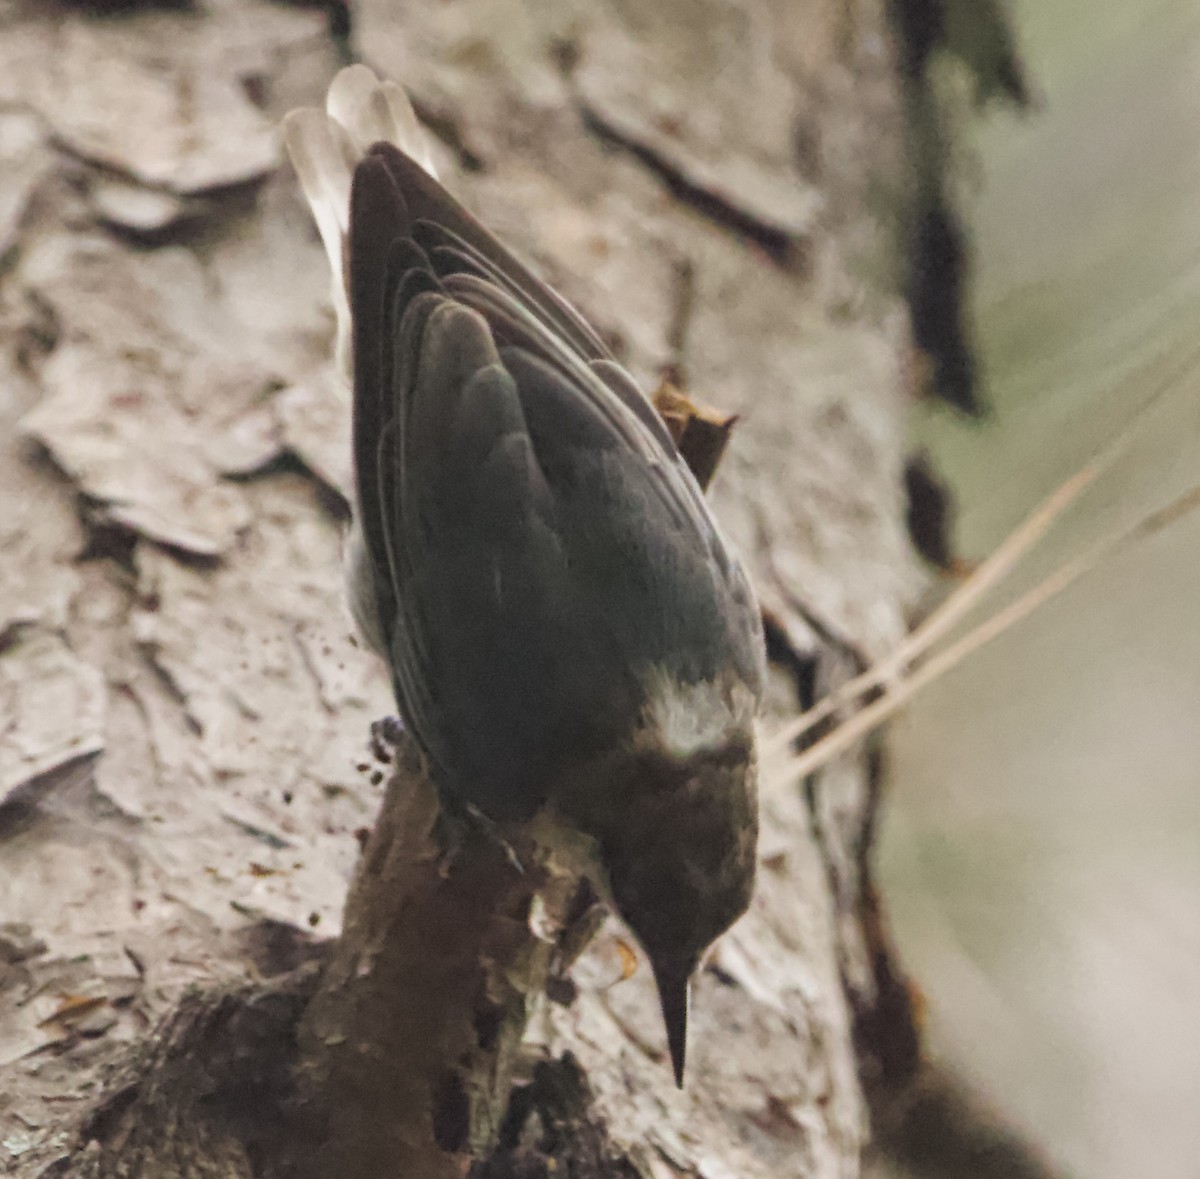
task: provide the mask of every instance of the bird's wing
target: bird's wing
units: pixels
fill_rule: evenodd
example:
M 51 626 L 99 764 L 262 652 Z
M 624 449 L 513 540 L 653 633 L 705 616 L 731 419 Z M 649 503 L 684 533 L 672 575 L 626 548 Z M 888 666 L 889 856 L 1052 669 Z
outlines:
M 630 669 L 661 652 L 697 650 L 697 636 L 677 634 L 679 619 L 694 618 L 715 658 L 726 639 L 717 611 L 740 576 L 696 486 L 652 406 L 579 318 L 460 209 L 419 167 L 386 144 L 376 144 L 355 171 L 349 225 L 349 284 L 354 334 L 354 447 L 360 522 L 373 573 L 383 641 L 390 654 L 402 712 L 435 763 L 462 765 L 465 780 L 487 775 L 483 755 L 508 748 L 513 771 L 558 744 L 587 742 L 580 718 L 589 713 L 596 732 L 634 699 Z M 607 616 L 623 594 L 645 614 L 639 629 Z M 503 668 L 510 708 L 476 695 Z M 593 581 L 607 578 L 617 597 L 606 603 Z M 478 731 L 484 716 L 492 716 L 493 732 Z
M 706 543 L 716 543 L 714 525 L 703 496 L 653 405 L 586 322 L 554 290 L 535 276 L 415 162 L 389 144 L 378 143 L 370 154 L 383 163 L 410 214 L 412 240 L 422 249 L 447 292 L 485 317 L 498 344 L 518 347 L 549 363 L 582 400 L 579 412 L 597 416 L 610 434 L 660 472 L 660 494 L 706 536 Z

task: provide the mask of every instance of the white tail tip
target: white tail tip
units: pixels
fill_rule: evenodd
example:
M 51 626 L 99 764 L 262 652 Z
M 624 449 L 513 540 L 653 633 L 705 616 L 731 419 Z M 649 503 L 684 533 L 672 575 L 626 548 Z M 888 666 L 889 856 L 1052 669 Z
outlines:
M 393 81 L 382 81 L 367 67 L 360 64 L 345 68 L 336 75 L 328 89 L 325 110 L 305 108 L 289 112 L 282 124 L 284 142 L 320 233 L 331 268 L 332 300 L 337 318 L 336 362 L 348 391 L 352 371 L 350 315 L 345 272 L 345 244 L 348 229 L 350 190 L 354 169 L 373 143 L 389 141 L 436 178 L 428 143 L 405 91 Z

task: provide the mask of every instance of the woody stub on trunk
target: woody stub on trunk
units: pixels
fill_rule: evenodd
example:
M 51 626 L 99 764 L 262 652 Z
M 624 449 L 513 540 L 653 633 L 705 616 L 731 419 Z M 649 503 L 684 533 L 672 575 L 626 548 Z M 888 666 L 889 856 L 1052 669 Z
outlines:
M 573 1174 L 854 1175 L 868 1131 L 863 1086 L 914 1063 L 906 991 L 891 971 L 866 873 L 880 758 L 849 753 L 801 789 L 779 787 L 762 765 L 755 894 L 738 893 L 676 963 L 685 980 L 708 944 L 747 907 L 694 973 L 684 1089 L 680 979 L 658 1005 L 654 939 L 615 895 L 633 933 L 604 911 L 572 844 L 484 806 L 448 807 L 427 773 L 440 739 L 369 728 L 393 709 L 392 672 L 411 729 L 416 687 L 352 640 L 341 584 L 341 539 L 356 492 L 326 261 L 274 128 L 289 109 L 318 106 L 347 52 L 405 85 L 428 132 L 429 161 L 455 197 L 587 316 L 589 362 L 619 360 L 637 386 L 596 392 L 669 462 L 668 429 L 705 483 L 726 440 L 706 509 L 689 474 L 671 483 L 725 579 L 704 591 L 732 628 L 716 649 L 752 700 L 759 674 L 736 554 L 768 623 L 762 722 L 767 728 L 896 645 L 915 586 L 901 500 L 908 323 L 892 282 L 900 246 L 868 206 L 883 191 L 902 209 L 906 180 L 899 74 L 888 15 L 879 4 L 666 6 L 473 4 L 305 6 L 213 1 L 186 8 L 11 5 L 0 42 L 0 139 L 12 160 L 0 180 L 2 496 L 15 507 L 0 568 L 0 682 L 7 726 L 0 742 L 0 962 L 1 1149 L 17 1175 L 338 1175 Z M 722 411 L 698 417 L 668 389 L 660 398 L 664 425 L 634 406 L 664 380 Z M 667 808 L 654 847 L 688 822 Z M 733 707 L 722 740 L 749 720 Z

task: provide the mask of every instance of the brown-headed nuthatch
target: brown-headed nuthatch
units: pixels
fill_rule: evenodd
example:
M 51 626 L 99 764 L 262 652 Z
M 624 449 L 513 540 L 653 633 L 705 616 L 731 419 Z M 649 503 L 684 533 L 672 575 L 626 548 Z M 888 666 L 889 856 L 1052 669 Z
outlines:
M 330 87 L 326 111 L 294 111 L 285 124 L 288 147 L 332 261 L 340 363 L 352 380 L 356 523 L 349 550 L 352 611 L 365 637 L 389 664 L 400 711 L 440 790 L 498 822 L 527 819 L 542 811 L 591 839 L 601 885 L 653 963 L 677 1083 L 683 1080 L 689 983 L 705 951 L 748 907 L 754 880 L 757 828 L 755 717 L 762 690 L 764 659 L 760 618 L 751 587 L 651 402 L 583 319 L 479 224 L 437 181 L 414 115 L 403 90 L 357 65 L 341 72 Z

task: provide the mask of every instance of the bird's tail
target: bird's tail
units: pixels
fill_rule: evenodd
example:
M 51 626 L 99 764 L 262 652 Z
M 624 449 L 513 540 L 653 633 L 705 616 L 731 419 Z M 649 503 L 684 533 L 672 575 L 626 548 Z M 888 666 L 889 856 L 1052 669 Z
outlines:
M 436 177 L 428 144 L 406 93 L 396 82 L 379 80 L 370 68 L 360 64 L 345 68 L 336 75 L 328 90 L 325 109 L 304 108 L 291 111 L 283 121 L 284 141 L 319 230 L 331 266 L 332 298 L 337 318 L 336 362 L 348 390 L 352 372 L 350 312 L 346 286 L 345 253 L 351 182 L 356 165 L 374 142 L 390 142 Z

